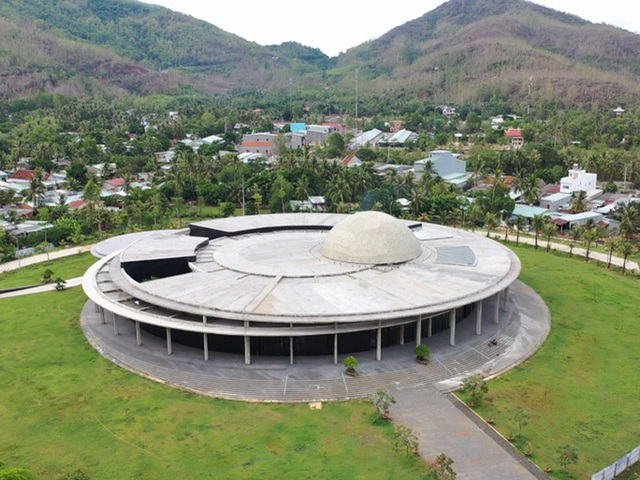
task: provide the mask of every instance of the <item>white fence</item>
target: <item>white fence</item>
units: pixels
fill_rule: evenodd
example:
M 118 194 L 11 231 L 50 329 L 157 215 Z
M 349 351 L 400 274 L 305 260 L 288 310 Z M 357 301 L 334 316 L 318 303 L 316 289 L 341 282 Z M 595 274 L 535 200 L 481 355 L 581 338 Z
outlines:
M 614 463 L 591 476 L 591 480 L 611 480 L 639 461 L 640 459 L 640 445 Z

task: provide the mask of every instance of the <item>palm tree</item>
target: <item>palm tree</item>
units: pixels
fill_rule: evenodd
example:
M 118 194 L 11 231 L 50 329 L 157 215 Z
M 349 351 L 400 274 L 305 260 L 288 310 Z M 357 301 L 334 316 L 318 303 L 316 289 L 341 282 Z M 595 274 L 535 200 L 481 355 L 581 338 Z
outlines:
M 534 229 L 535 235 L 535 243 L 534 248 L 538 250 L 538 240 L 540 233 L 543 229 L 545 224 L 546 224 L 547 220 L 543 215 L 538 214 L 533 216 L 532 221 L 532 225 Z
M 46 191 L 46 188 L 44 184 L 44 174 L 42 170 L 38 169 L 30 180 L 29 183 L 29 188 L 27 192 L 27 200 L 32 202 L 35 210 L 39 209 L 41 199 Z
M 607 251 L 607 269 L 610 269 L 613 253 L 618 247 L 618 243 L 619 243 L 615 238 L 611 237 L 609 237 L 605 242 L 605 247 Z
M 572 257 L 573 249 L 576 243 L 579 242 L 582 237 L 584 233 L 584 229 L 579 225 L 573 225 L 570 231 L 571 241 L 569 245 L 569 251 L 570 257 Z
M 572 213 L 579 213 L 587 211 L 587 204 L 586 191 L 581 190 L 573 193 L 571 201 L 570 206 Z
M 487 212 L 485 215 L 485 227 L 487 228 L 487 232 L 486 236 L 489 237 L 492 230 L 496 228 L 498 226 L 499 222 L 497 214 L 492 212 Z
M 519 244 L 520 232 L 526 227 L 527 223 L 527 221 L 525 217 L 521 216 L 516 216 L 514 223 L 516 230 L 516 246 L 520 245 Z
M 585 248 L 585 261 L 588 262 L 591 248 L 592 244 L 597 241 L 600 237 L 600 233 L 598 227 L 593 227 L 589 228 L 585 228 L 584 236 Z
M 310 184 L 307 175 L 302 175 L 296 183 L 296 196 L 297 200 L 303 201 L 307 200 L 310 194 Z
M 636 202 L 628 202 L 618 208 L 618 215 L 620 220 L 619 231 L 621 236 L 626 240 L 630 240 L 635 234 L 640 223 L 640 204 Z
M 622 274 L 624 275 L 626 271 L 626 265 L 628 257 L 633 253 L 634 247 L 630 242 L 623 242 L 619 244 L 618 249 L 619 253 L 621 254 L 623 259 Z
M 546 250 L 547 254 L 550 250 L 551 246 L 551 239 L 557 232 L 557 228 L 555 224 L 553 223 L 549 222 L 544 225 L 542 232 L 546 238 L 547 245 L 546 243 Z
M 515 219 L 511 218 L 508 218 L 505 222 L 505 231 L 504 242 L 508 242 L 508 236 L 509 232 L 514 230 L 515 224 Z

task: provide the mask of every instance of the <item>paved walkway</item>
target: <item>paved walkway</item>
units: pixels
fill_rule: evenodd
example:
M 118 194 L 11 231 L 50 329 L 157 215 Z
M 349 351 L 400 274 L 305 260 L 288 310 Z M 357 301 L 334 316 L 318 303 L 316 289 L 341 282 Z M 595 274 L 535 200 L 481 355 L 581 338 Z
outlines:
M 1 264 L 0 265 L 0 273 L 18 269 L 19 268 L 47 261 L 74 255 L 92 250 L 92 246 L 88 244 L 88 246 L 74 247 L 66 249 L 52 251 L 48 253 L 38 254 L 26 257 Z
M 607 264 L 608 260 L 608 254 L 594 251 L 589 251 L 589 258 Z M 569 253 L 571 250 L 569 246 L 563 243 L 551 242 L 551 249 Z M 631 271 L 640 272 L 640 266 L 636 261 L 627 260 L 626 265 L 626 270 Z M 535 245 L 535 238 L 520 235 L 519 242 L 530 245 Z M 623 259 L 613 255 L 611 259 L 611 264 L 618 267 L 623 267 Z M 579 247 L 574 247 L 572 251 L 573 255 L 582 256 L 586 256 L 586 249 Z M 504 231 L 492 231 L 491 238 L 497 237 L 504 240 Z M 538 240 L 539 249 L 546 250 L 546 240 L 541 236 Z M 480 235 L 486 235 L 486 230 L 478 229 L 474 232 Z M 515 242 L 516 234 L 509 234 L 508 240 Z

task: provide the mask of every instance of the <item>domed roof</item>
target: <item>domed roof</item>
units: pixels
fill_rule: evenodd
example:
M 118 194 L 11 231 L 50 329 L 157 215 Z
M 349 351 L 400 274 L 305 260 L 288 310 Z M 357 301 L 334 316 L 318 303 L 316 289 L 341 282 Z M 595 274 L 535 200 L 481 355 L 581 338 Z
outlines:
M 322 255 L 333 260 L 344 262 L 363 264 L 393 264 L 402 263 L 417 258 L 423 252 L 419 241 L 405 223 L 381 212 L 369 211 L 357 213 L 348 217 L 336 224 L 328 234 L 322 245 L 321 250 Z

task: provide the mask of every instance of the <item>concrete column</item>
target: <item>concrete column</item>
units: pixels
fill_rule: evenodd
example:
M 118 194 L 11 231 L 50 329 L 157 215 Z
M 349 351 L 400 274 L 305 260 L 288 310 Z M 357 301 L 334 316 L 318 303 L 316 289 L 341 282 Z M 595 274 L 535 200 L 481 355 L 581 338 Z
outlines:
M 334 335 L 334 364 L 337 364 L 338 362 L 338 335 L 336 332 Z
M 172 341 L 171 332 L 172 332 L 170 328 L 166 328 L 166 334 L 167 350 L 167 354 L 170 355 L 172 354 Z
M 135 321 L 135 327 L 136 341 L 136 345 L 139 346 L 142 344 L 141 337 L 141 332 L 140 323 L 139 321 Z
M 482 329 L 482 316 L 483 302 L 484 301 L 480 300 L 476 303 L 476 335 L 481 335 Z
M 427 333 L 427 337 L 431 337 L 432 335 L 432 331 L 433 317 L 429 317 L 428 320 L 428 326 Z
M 507 287 L 503 292 L 503 301 L 502 310 L 505 311 L 507 310 L 507 305 L 509 293 L 509 287 Z
M 377 331 L 376 353 L 376 360 L 379 361 L 381 360 L 381 350 L 382 332 L 382 328 L 380 325 L 380 321 L 379 324 Z
M 291 335 L 289 339 L 290 357 L 290 365 L 293 365 L 294 363 L 294 337 L 292 336 Z
M 204 360 L 208 362 L 209 356 L 209 348 L 208 335 L 207 333 L 203 333 L 203 344 Z
M 495 294 L 494 307 L 494 318 L 493 322 L 496 324 L 500 323 L 499 322 L 500 301 L 500 292 L 499 292 Z
M 455 346 L 456 324 L 456 309 L 452 309 L 450 312 L 449 316 L 450 336 L 450 344 L 451 346 Z
M 101 322 L 101 324 L 105 324 L 106 323 L 105 316 L 105 311 L 103 307 L 99 307 L 100 316 Z
M 405 326 L 404 324 L 400 326 L 400 345 L 404 345 L 405 341 L 404 337 L 405 335 Z
M 420 345 L 421 344 L 422 328 L 422 320 L 421 318 L 417 321 L 416 330 L 416 346 Z
M 119 332 L 118 317 L 114 312 L 113 317 L 113 330 L 115 336 L 119 335 Z
M 202 315 L 202 320 L 203 324 L 205 324 L 206 326 L 207 322 L 207 317 L 204 315 Z
M 251 363 L 250 344 L 250 337 L 245 335 L 244 338 L 244 348 L 245 360 L 245 364 L 248 365 Z

